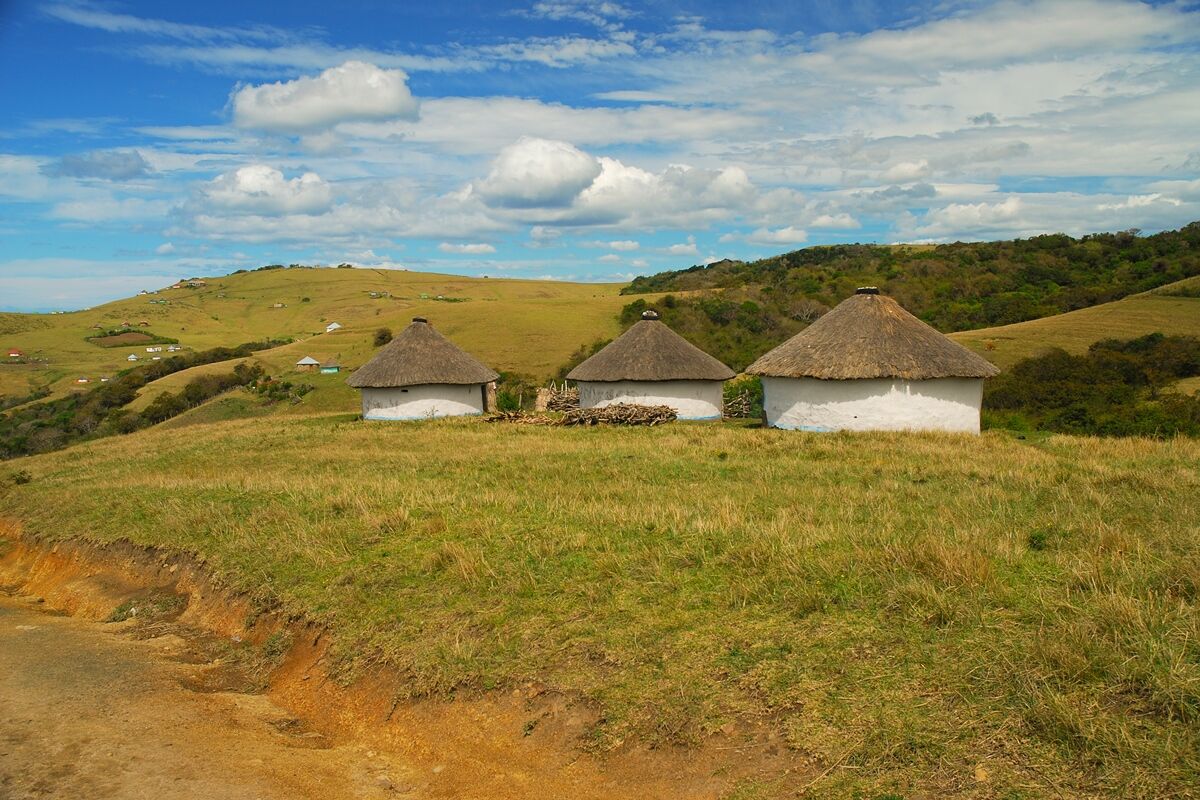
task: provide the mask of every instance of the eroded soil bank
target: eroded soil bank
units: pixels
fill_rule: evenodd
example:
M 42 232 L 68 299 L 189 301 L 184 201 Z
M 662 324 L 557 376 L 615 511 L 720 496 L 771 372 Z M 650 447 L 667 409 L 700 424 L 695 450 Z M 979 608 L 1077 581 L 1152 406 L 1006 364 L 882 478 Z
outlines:
M 733 733 L 701 748 L 656 750 L 634 747 L 598 758 L 583 751 L 580 743 L 595 719 L 594 710 L 536 686 L 457 701 L 395 702 L 403 694 L 398 678 L 383 671 L 345 687 L 330 679 L 324 665 L 330 636 L 304 621 L 255 612 L 244 599 L 212 583 L 202 566 L 189 559 L 129 545 L 41 544 L 7 526 L 9 538 L 0 538 L 0 586 L 6 595 L 0 608 L 0 789 L 14 797 L 86 796 L 95 798 L 170 797 L 476 798 L 717 798 L 750 785 L 789 795 L 808 783 L 785 748 L 767 737 Z

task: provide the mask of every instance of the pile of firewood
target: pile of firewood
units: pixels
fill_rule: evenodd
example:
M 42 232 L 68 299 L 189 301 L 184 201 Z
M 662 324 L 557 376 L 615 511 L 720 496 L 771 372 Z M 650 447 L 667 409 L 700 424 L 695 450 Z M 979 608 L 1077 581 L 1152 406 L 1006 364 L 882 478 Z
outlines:
M 505 422 L 530 425 L 560 425 L 558 418 L 539 413 L 528 413 L 520 411 L 501 411 L 485 416 L 485 422 Z
M 568 426 L 583 425 L 587 426 L 600 425 L 632 425 L 653 426 L 674 421 L 677 417 L 676 411 L 667 406 L 646 406 L 630 404 L 615 404 L 597 408 L 575 409 L 563 415 L 561 424 Z
M 546 410 L 554 412 L 566 412 L 579 408 L 579 392 L 578 388 L 568 388 L 564 386 L 561 390 L 556 387 L 551 388 L 550 393 L 546 400 Z
M 727 418 L 746 418 L 751 416 L 752 406 L 752 399 L 749 391 L 742 391 L 726 400 L 724 404 L 724 416 Z
M 673 421 L 678 417 L 674 410 L 666 406 L 644 406 L 629 404 L 615 404 L 604 407 L 585 409 L 574 408 L 564 414 L 553 416 L 537 413 L 530 414 L 518 411 L 497 412 L 486 417 L 486 422 L 506 422 L 531 425 L 566 426 L 627 425 L 654 426 Z

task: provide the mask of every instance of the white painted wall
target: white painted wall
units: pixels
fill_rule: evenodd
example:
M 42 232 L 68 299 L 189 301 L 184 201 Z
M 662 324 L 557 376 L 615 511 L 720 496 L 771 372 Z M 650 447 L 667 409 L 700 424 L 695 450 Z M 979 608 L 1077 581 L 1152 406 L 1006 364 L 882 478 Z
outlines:
M 581 408 L 601 407 L 618 403 L 669 406 L 675 410 L 679 419 L 721 419 L 723 406 L 723 382 L 704 380 L 659 381 L 579 382 Z
M 363 418 L 371 420 L 410 420 L 449 416 L 478 415 L 483 413 L 482 385 L 429 384 L 397 388 L 362 388 Z
M 983 380 L 976 378 L 946 378 L 912 381 L 899 379 L 825 380 L 809 378 L 763 377 L 764 407 L 768 426 L 780 428 L 821 431 L 848 430 L 928 430 L 979 433 Z

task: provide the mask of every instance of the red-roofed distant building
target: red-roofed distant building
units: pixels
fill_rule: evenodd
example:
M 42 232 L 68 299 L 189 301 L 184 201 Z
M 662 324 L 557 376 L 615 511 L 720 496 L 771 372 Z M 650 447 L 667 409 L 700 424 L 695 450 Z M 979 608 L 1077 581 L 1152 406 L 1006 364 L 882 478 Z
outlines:
M 8 357 L 14 359 L 21 358 L 25 355 L 22 351 L 16 348 L 8 348 Z

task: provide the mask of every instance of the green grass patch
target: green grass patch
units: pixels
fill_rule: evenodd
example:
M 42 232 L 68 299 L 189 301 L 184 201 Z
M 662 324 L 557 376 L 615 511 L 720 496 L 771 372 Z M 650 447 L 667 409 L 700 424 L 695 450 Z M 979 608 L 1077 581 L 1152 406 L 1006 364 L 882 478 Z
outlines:
M 453 697 L 538 682 L 593 702 L 603 712 L 587 744 L 601 751 L 634 742 L 693 744 L 735 720 L 766 725 L 824 776 L 812 792 L 827 796 L 1081 796 L 1142 797 L 1187 796 L 1200 779 L 1200 441 L 1051 437 L 1030 441 L 1006 435 L 805 434 L 726 424 L 597 430 L 485 425 L 477 421 L 371 424 L 331 415 L 217 422 L 203 429 L 156 429 L 18 461 L 38 478 L 27 485 L 0 487 L 0 503 L 40 537 L 141 543 L 199 555 L 219 576 L 263 603 L 326 623 L 335 633 L 334 669 L 343 680 L 383 663 L 405 676 L 405 697 Z

